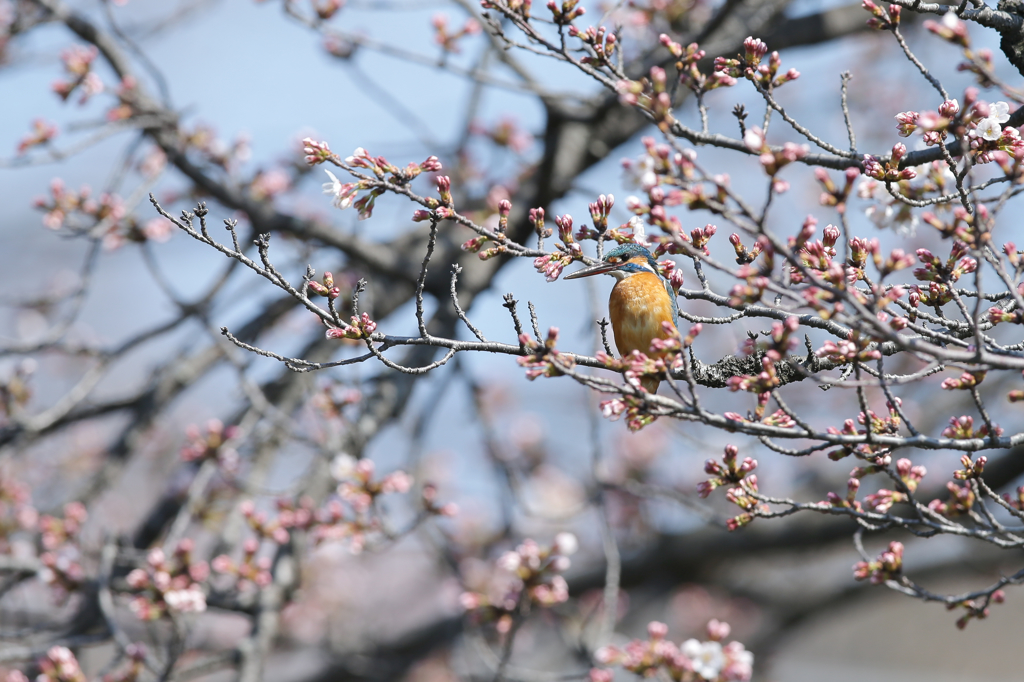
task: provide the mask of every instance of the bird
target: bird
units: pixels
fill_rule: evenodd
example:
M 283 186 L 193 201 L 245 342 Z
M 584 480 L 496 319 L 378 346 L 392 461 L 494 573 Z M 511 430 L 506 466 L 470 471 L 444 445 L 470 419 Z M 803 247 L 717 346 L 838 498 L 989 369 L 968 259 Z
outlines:
M 611 292 L 609 300 L 609 312 L 616 346 L 621 356 L 626 357 L 636 350 L 651 357 L 660 358 L 664 353 L 650 351 L 651 341 L 656 338 L 668 338 L 662 322 L 670 322 L 675 329 L 678 310 L 675 293 L 667 279 L 661 275 L 654 257 L 648 249 L 638 244 L 630 243 L 618 246 L 607 253 L 600 263 L 566 275 L 566 280 L 605 274 L 612 276 L 617 280 Z M 648 393 L 655 394 L 661 381 L 653 377 L 641 377 L 641 384 Z

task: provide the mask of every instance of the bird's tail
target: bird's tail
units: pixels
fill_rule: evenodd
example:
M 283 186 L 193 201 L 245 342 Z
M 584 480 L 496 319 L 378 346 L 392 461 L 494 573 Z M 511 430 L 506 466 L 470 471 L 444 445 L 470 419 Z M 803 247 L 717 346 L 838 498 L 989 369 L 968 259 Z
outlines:
M 645 377 L 640 378 L 641 386 L 650 394 L 656 394 L 661 381 L 660 379 L 653 377 Z

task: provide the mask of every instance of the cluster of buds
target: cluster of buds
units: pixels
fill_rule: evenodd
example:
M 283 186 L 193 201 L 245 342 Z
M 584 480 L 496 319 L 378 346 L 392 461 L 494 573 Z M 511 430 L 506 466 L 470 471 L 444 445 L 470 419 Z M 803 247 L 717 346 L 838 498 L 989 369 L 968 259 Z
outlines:
M 809 153 L 809 146 L 805 144 L 798 144 L 790 142 L 784 143 L 781 148 L 773 150 L 767 143 L 764 131 L 760 128 L 755 126 L 747 129 L 743 139 L 744 145 L 752 152 L 759 154 L 759 160 L 766 173 L 773 177 L 785 166 L 801 159 Z
M 684 274 L 674 261 L 667 259 L 657 262 L 657 267 L 660 274 L 667 280 L 673 291 L 678 296 L 680 290 L 684 283 Z
M 296 525 L 295 513 L 288 515 L 288 521 L 282 521 L 281 515 L 276 519 L 270 520 L 265 512 L 256 510 L 255 504 L 249 499 L 240 503 L 239 510 L 249 527 L 262 539 L 268 539 L 279 545 L 287 544 L 290 539 L 289 528 Z M 305 515 L 301 514 L 302 520 L 305 520 Z
M 39 673 L 35 678 L 35 682 L 87 682 L 88 678 L 82 670 L 74 654 L 69 648 L 62 646 L 53 646 L 47 651 L 45 656 L 37 661 Z M 29 682 L 29 678 L 22 672 L 15 669 L 8 673 L 6 677 L 6 682 Z
M 1018 486 L 1013 497 L 1010 493 L 1003 493 L 1002 497 L 1007 504 L 1018 511 L 1024 511 L 1024 486 Z
M 497 4 L 489 0 L 481 0 L 481 6 L 485 9 L 506 9 L 511 12 L 517 14 L 525 19 L 529 19 L 532 5 L 532 0 L 505 0 L 502 4 Z
M 906 493 L 883 488 L 874 493 L 867 495 L 864 500 L 865 506 L 869 509 L 883 514 L 889 511 L 894 504 L 908 501 L 909 497 Z
M 949 424 L 942 432 L 942 436 L 947 438 L 958 439 L 987 438 L 991 436 L 999 437 L 1003 432 L 1003 429 L 997 425 L 993 425 L 993 433 L 990 433 L 988 425 L 984 423 L 975 431 L 973 418 L 967 414 L 959 417 L 950 417 Z
M 606 231 L 608 224 L 608 218 L 614 205 L 614 195 L 610 194 L 601 194 L 596 202 L 592 202 L 588 204 L 589 211 L 595 228 L 599 234 Z M 543 215 L 540 219 L 543 220 Z
M 834 260 L 836 253 L 835 244 L 839 235 L 839 229 L 832 225 L 828 225 L 824 231 L 824 238 L 820 240 L 810 240 L 800 246 L 797 252 L 804 267 L 816 272 L 818 277 L 834 285 L 841 285 L 844 279 L 863 278 L 863 271 L 851 267 L 848 272 L 839 263 Z M 800 268 L 791 265 L 790 272 L 790 282 L 795 283 L 801 283 L 811 281 Z
M 328 271 L 322 275 L 321 283 L 314 280 L 308 281 L 308 288 L 316 295 L 328 297 L 331 300 L 337 299 L 341 293 L 341 288 L 336 285 L 332 273 Z
M 575 261 L 583 258 L 582 246 L 577 242 L 573 233 L 573 220 L 569 213 L 561 216 L 557 216 L 555 220 L 560 241 L 556 246 L 556 252 L 536 258 L 533 263 L 535 270 L 544 275 L 547 281 L 555 281 L 560 275 L 566 266 Z M 533 223 L 538 231 L 543 230 L 543 213 L 537 213 L 537 220 Z
M 838 364 L 844 364 L 852 362 L 859 362 L 863 363 L 877 360 L 881 357 L 881 353 L 869 338 L 861 336 L 859 332 L 851 330 L 848 339 L 837 342 L 830 340 L 825 341 L 822 347 L 815 352 L 816 357 L 825 358 Z
M 932 20 L 925 20 L 924 27 L 929 31 L 943 39 L 955 45 L 965 48 L 970 46 L 966 23 L 961 20 L 952 9 L 945 14 L 940 22 L 936 22 Z
M 0 426 L 5 426 L 11 418 L 15 418 L 19 415 L 32 396 L 31 378 L 38 367 L 38 363 L 34 360 L 29 358 L 9 366 L 0 372 Z M 0 492 L 4 483 L 0 482 Z
M 48 515 L 44 515 L 39 518 L 39 528 L 41 532 L 41 542 L 44 549 L 49 550 L 54 550 L 68 543 L 76 541 L 82 527 L 88 516 L 85 506 L 80 502 L 71 502 L 64 505 L 64 515 L 62 519 Z
M 273 579 L 271 572 L 272 562 L 269 556 L 257 557 L 260 547 L 260 542 L 255 538 L 248 538 L 242 544 L 243 553 L 240 561 L 236 562 L 227 555 L 223 554 L 216 557 L 211 562 L 212 570 L 218 574 L 232 576 L 235 580 L 235 588 L 239 591 L 245 591 L 254 586 L 258 588 L 264 588 L 270 585 Z
M 974 247 L 979 244 L 977 227 L 991 224 L 991 215 L 985 204 L 979 204 L 973 214 L 968 212 L 961 206 L 953 207 L 952 221 L 944 220 L 930 212 L 921 213 L 921 220 L 939 231 L 945 237 L 950 237 Z M 985 234 L 983 238 L 988 238 Z
M 602 401 L 599 406 L 603 416 L 608 419 L 614 421 L 625 413 L 627 427 L 632 433 L 640 430 L 654 421 L 655 417 L 649 414 L 643 399 L 629 395 Z
M 768 50 L 767 45 L 762 41 L 749 36 L 744 41 L 744 53 L 737 59 L 731 59 L 723 57 L 716 57 L 714 64 L 714 70 L 732 78 L 745 78 L 753 82 L 763 89 L 769 91 L 786 83 L 797 79 L 800 75 L 797 70 L 791 69 L 779 75 L 781 67 L 781 58 L 777 51 L 772 51 L 767 63 L 761 63 Z
M 569 367 L 575 366 L 575 361 L 571 355 L 560 353 L 556 348 L 559 332 L 558 327 L 550 327 L 544 343 L 533 340 L 529 334 L 524 333 L 519 336 L 521 346 L 527 354 L 517 359 L 518 364 L 526 369 L 526 375 L 528 379 L 533 380 L 540 376 L 554 377 L 563 375 L 557 364 Z
M 947 378 L 941 384 L 941 388 L 945 390 L 969 390 L 974 388 L 982 382 L 986 375 L 985 369 L 972 372 L 963 372 L 958 378 Z
M 313 166 L 324 162 L 333 160 L 337 158 L 335 154 L 330 150 L 328 142 L 324 141 L 316 141 L 309 137 L 305 137 L 301 142 L 305 156 L 304 160 L 308 165 Z
M 360 199 L 357 199 L 358 192 L 370 188 L 366 181 L 343 183 L 329 170 L 325 169 L 325 173 L 329 176 L 330 180 L 322 185 L 324 194 L 332 196 L 332 205 L 340 209 L 355 207 L 359 213 L 359 220 L 367 219 L 372 216 L 375 198 L 383 192 L 378 187 Z
M 680 333 L 673 323 L 662 321 L 662 335 L 651 341 L 649 350 L 651 354 L 657 356 L 669 353 L 678 353 L 684 348 L 689 348 L 703 329 L 702 323 L 696 323 L 691 326 L 685 337 L 681 337 Z M 678 363 L 672 363 L 673 370 L 682 366 Z M 672 273 L 673 277 L 678 271 Z
M 106 221 L 110 230 L 115 229 L 126 213 L 123 202 L 118 195 L 103 193 L 98 200 L 91 198 L 91 189 L 84 185 L 77 193 L 67 189 L 61 179 L 55 178 L 50 185 L 51 199 L 40 197 L 34 201 L 34 207 L 44 212 L 43 225 L 52 230 L 59 230 L 73 214 L 78 213 L 88 218 L 90 223 L 94 224 Z
M 428 483 L 422 486 L 421 495 L 421 500 L 424 511 L 428 514 L 436 516 L 449 517 L 453 517 L 457 515 L 459 511 L 458 505 L 453 502 L 439 504 L 437 498 L 437 488 L 433 483 Z
M 767 506 L 759 502 L 758 480 L 756 475 L 750 475 L 742 480 L 738 486 L 728 490 L 726 494 L 727 500 L 745 511 L 726 520 L 726 529 L 733 532 L 749 524 L 758 512 L 765 513 L 769 511 Z
M 312 0 L 313 8 L 319 19 L 325 21 L 333 17 L 343 6 L 345 0 Z
M 140 620 L 149 621 L 158 619 L 169 612 L 180 613 L 198 613 L 206 610 L 206 595 L 201 584 L 209 578 L 209 566 L 206 561 L 193 562 L 191 555 L 194 545 L 190 539 L 183 539 L 169 560 L 161 549 L 154 549 L 149 552 L 145 567 L 134 569 L 125 577 L 128 589 L 136 595 L 129 604 L 131 610 Z
M 701 250 L 706 256 L 710 256 L 710 252 L 708 248 L 708 244 L 717 231 L 717 226 L 713 224 L 708 224 L 701 228 L 695 228 L 691 230 L 689 237 L 689 243 L 695 249 Z
M 985 89 L 999 86 L 992 80 L 995 73 L 992 50 L 988 48 L 982 48 L 975 51 L 965 47 L 963 51 L 964 61 L 957 65 L 957 71 L 966 71 L 975 75 L 977 84 Z
M 595 357 L 611 370 L 622 372 L 628 384 L 639 391 L 648 391 L 643 387 L 644 379 L 653 378 L 660 380 L 669 370 L 682 368 L 682 357 L 678 350 L 682 347 L 677 332 L 674 328 L 668 331 L 669 323 L 663 322 L 666 334 L 675 334 L 665 339 L 653 339 L 650 355 L 635 350 L 620 359 L 616 359 L 603 352 L 599 352 Z
M 754 412 L 748 412 L 746 417 L 735 412 L 724 412 L 723 417 L 728 420 L 740 422 L 757 422 L 781 428 L 792 428 L 796 426 L 795 420 L 784 410 L 780 409 L 769 415 L 765 416 L 767 406 L 771 397 L 771 392 L 758 393 Z
M 668 90 L 667 75 L 664 69 L 658 66 L 654 66 L 650 68 L 649 76 L 636 81 L 632 80 L 620 80 L 616 85 L 620 100 L 624 105 L 637 107 L 649 113 L 655 123 L 661 131 L 667 133 L 675 121 L 672 111 L 672 99 Z
M 966 454 L 961 456 L 962 469 L 955 471 L 953 475 L 955 479 L 962 480 L 966 480 L 974 478 L 980 478 L 987 462 L 987 457 L 983 455 L 978 457 L 977 460 L 972 461 L 970 456 Z
M 767 277 L 756 274 L 758 271 L 747 271 L 741 270 L 741 275 L 745 272 L 750 272 L 745 283 L 737 284 L 732 287 L 729 294 L 729 305 L 734 308 L 741 309 L 747 305 L 758 304 L 771 281 Z
M 900 163 L 907 153 L 906 145 L 898 143 L 893 146 L 890 157 L 884 164 L 878 159 L 868 154 L 863 155 L 863 173 L 869 177 L 883 182 L 896 182 L 915 179 L 917 175 L 915 170 L 911 168 L 900 169 Z
M 586 13 L 585 7 L 579 6 L 579 0 L 562 0 L 560 3 L 555 0 L 549 0 L 546 7 L 552 12 L 552 18 L 555 24 L 561 26 L 567 25 L 579 17 Z
M 927 249 L 923 248 L 917 250 L 917 255 L 923 267 L 915 269 L 914 274 L 915 278 L 921 281 L 933 281 L 943 283 L 952 283 L 958 281 L 961 276 L 972 273 L 978 268 L 976 259 L 965 255 L 969 247 L 963 242 L 955 239 L 949 256 L 944 263 Z
M 209 459 L 218 461 L 225 469 L 232 470 L 237 467 L 239 456 L 236 450 L 225 445 L 237 435 L 238 429 L 234 426 L 225 427 L 221 421 L 213 418 L 207 422 L 205 434 L 201 433 L 198 427 L 191 424 L 186 430 L 187 443 L 181 448 L 180 455 L 183 461 L 188 462 L 204 461 Z
M 902 421 L 894 404 L 887 401 L 889 417 L 881 417 L 869 409 L 867 416 L 861 411 L 856 421 L 849 419 L 844 420 L 842 429 L 832 426 L 826 428 L 827 433 L 833 435 L 854 436 L 867 434 L 867 428 L 857 428 L 858 423 L 864 426 L 870 424 L 872 433 L 891 435 L 898 433 Z M 843 445 L 839 448 L 828 453 L 829 460 L 837 461 L 852 454 L 861 459 L 871 462 L 876 466 L 888 466 L 891 462 L 891 456 L 888 449 L 882 446 L 862 443 L 855 447 L 848 445 Z M 901 404 L 901 400 L 897 398 L 897 404 Z
M 897 474 L 909 492 L 915 492 L 921 481 L 927 473 L 927 469 L 921 465 L 914 465 L 908 458 L 902 458 L 897 461 L 896 466 Z
M 706 498 L 718 487 L 728 484 L 735 484 L 740 482 L 749 474 L 757 468 L 757 461 L 749 457 L 745 457 L 742 461 L 738 461 L 738 447 L 730 444 L 725 447 L 722 463 L 710 458 L 705 461 L 704 470 L 711 478 L 697 484 L 697 492 L 701 498 Z
M 862 504 L 856 500 L 856 496 L 860 487 L 860 478 L 852 474 L 847 483 L 847 492 L 845 498 L 832 491 L 827 493 L 827 499 L 820 505 L 837 508 L 851 509 L 858 512 L 863 512 Z M 854 472 L 858 471 L 855 468 Z
M 39 557 L 42 567 L 39 576 L 43 582 L 53 587 L 58 598 L 64 597 L 81 586 L 86 575 L 80 561 L 80 551 L 78 545 L 78 537 L 82 527 L 88 516 L 85 506 L 79 502 L 65 503 L 63 519 L 44 514 L 38 518 L 38 528 L 41 533 L 40 540 L 43 550 Z M 34 509 L 29 516 L 35 516 Z
M 17 148 L 17 152 L 20 156 L 34 147 L 46 144 L 56 137 L 58 133 L 58 129 L 56 125 L 48 122 L 41 118 L 33 120 L 31 132 L 20 141 Z
M 357 148 L 352 155 L 346 158 L 343 165 L 353 168 L 364 168 L 371 171 L 378 179 L 401 185 L 406 184 L 424 172 L 437 172 L 443 167 L 436 156 L 431 156 L 419 164 L 410 162 L 404 169 L 393 165 L 383 156 L 372 156 L 363 148 Z M 334 196 L 333 203 L 336 207 L 343 209 L 351 206 L 357 210 L 361 220 L 371 217 L 376 198 L 386 191 L 381 187 L 375 187 L 362 198 L 356 199 L 356 194 L 360 191 L 370 189 L 373 185 L 365 179 L 352 183 L 341 183 L 330 171 L 326 171 L 332 181 L 323 185 L 324 193 Z M 327 160 L 338 162 L 325 143 L 313 143 L 307 137 L 306 148 L 306 162 L 312 165 Z M 452 204 L 450 192 L 450 180 L 446 177 L 438 177 L 437 182 L 442 194 L 442 202 L 432 199 L 427 200 L 430 210 L 442 205 L 450 208 Z
M 135 103 L 138 97 L 138 83 L 133 75 L 122 78 L 115 93 L 117 104 L 107 111 L 106 117 L 108 121 L 114 122 L 131 118 L 136 112 Z
M 364 312 L 359 317 L 353 316 L 350 319 L 350 324 L 339 327 L 333 327 L 326 330 L 326 337 L 338 339 L 370 339 L 376 330 L 377 324 L 370 318 L 368 313 Z
M 768 49 L 766 44 L 762 41 L 748 36 L 743 42 L 744 52 L 738 59 L 719 57 L 715 59 L 714 67 L 716 71 L 721 71 L 734 78 L 745 77 L 745 71 L 752 71 L 760 66 L 761 60 L 767 53 Z
M 839 213 L 845 213 L 846 204 L 856 181 L 860 174 L 859 168 L 851 167 L 844 172 L 845 183 L 842 187 L 835 184 L 827 170 L 820 168 L 815 169 L 815 177 L 822 186 L 824 190 L 819 198 L 819 203 L 823 206 L 835 207 Z
M 68 76 L 68 80 L 58 80 L 53 83 L 52 90 L 66 102 L 74 92 L 81 88 L 80 104 L 87 102 L 91 97 L 100 93 L 104 90 L 104 85 L 101 79 L 92 69 L 92 65 L 98 54 L 97 46 L 90 45 L 89 47 L 75 46 L 68 48 L 61 53 L 61 59 Z
M 861 561 L 853 565 L 854 577 L 858 580 L 870 579 L 872 584 L 880 584 L 899 577 L 902 571 L 902 563 L 904 548 L 903 544 L 897 541 L 893 541 L 889 545 L 888 549 L 884 551 L 874 560 L 869 562 Z
M 927 145 L 935 145 L 946 138 L 948 133 L 963 126 L 963 118 L 960 105 L 957 99 L 943 101 L 936 111 L 928 111 L 920 112 L 910 111 L 902 112 L 896 115 L 898 134 L 903 137 L 907 137 L 920 128 L 924 140 Z
M 891 31 L 897 29 L 900 23 L 902 7 L 898 5 L 890 4 L 887 11 L 870 0 L 862 0 L 862 7 L 873 15 L 867 22 L 868 27 L 878 30 L 887 30 Z
M 956 622 L 956 628 L 963 630 L 972 619 L 986 619 L 990 613 L 988 606 L 991 602 L 1002 604 L 1005 600 L 1005 594 L 1003 590 L 997 589 L 986 597 L 947 604 L 947 610 L 952 610 L 958 607 L 963 607 L 966 611 Z
M 504 198 L 498 205 L 498 226 L 493 234 L 481 235 L 468 240 L 462 244 L 461 248 L 465 251 L 472 253 L 478 253 L 478 257 L 482 260 L 488 260 L 506 252 L 508 240 L 506 234 L 508 218 L 511 210 L 511 202 Z M 556 279 L 564 266 L 552 265 L 548 267 L 551 257 L 542 257 L 534 261 L 535 267 L 541 272 L 549 276 L 549 281 Z M 442 217 L 447 209 L 441 207 L 434 212 Z M 426 213 L 417 210 L 417 214 Z M 484 249 L 487 244 L 491 244 L 488 248 Z
M 481 25 L 477 20 L 471 17 L 467 19 L 461 29 L 452 32 L 448 26 L 448 18 L 442 14 L 438 14 L 433 17 L 431 22 L 435 32 L 434 41 L 447 53 L 459 53 L 461 50 L 458 43 L 461 38 L 481 33 Z
M 759 238 L 749 250 L 742 242 L 741 238 L 738 234 L 734 233 L 729 236 L 729 242 L 733 245 L 736 256 L 736 262 L 741 265 L 746 265 L 752 263 L 760 255 L 762 250 L 767 242 Z
M 887 401 L 888 416 L 882 416 L 869 409 L 866 414 L 863 411 L 858 413 L 857 421 L 860 425 L 869 426 L 872 433 L 882 435 L 894 435 L 898 433 L 902 423 L 897 407 L 902 406 L 902 399 L 897 397 L 895 406 L 892 402 Z
M 952 481 L 945 484 L 951 496 L 946 500 L 933 499 L 928 505 L 928 509 L 933 512 L 949 518 L 969 513 L 973 507 L 976 497 L 972 487 L 968 484 L 959 485 Z
M 618 666 L 635 675 L 650 678 L 663 676 L 672 680 L 715 682 L 745 682 L 751 679 L 753 668 L 753 654 L 745 649 L 742 643 L 735 641 L 722 644 L 732 630 L 727 623 L 712 620 L 707 624 L 708 640 L 703 642 L 694 638 L 688 639 L 678 646 L 667 640 L 668 628 L 666 624 L 655 621 L 647 624 L 648 640 L 633 640 L 621 648 L 610 646 L 603 647 L 594 654 L 597 662 L 606 666 Z M 614 673 L 609 669 L 593 669 L 590 674 L 590 682 L 611 682 Z
M 904 137 L 908 137 L 916 130 L 918 122 L 919 116 L 918 112 L 912 111 L 898 113 L 895 117 L 897 124 L 897 131 L 899 136 Z
M 636 159 L 622 159 L 627 184 L 638 187 L 646 192 L 650 192 L 661 184 L 678 184 L 679 179 L 687 184 L 694 179 L 696 154 L 692 149 L 674 153 L 670 146 L 663 143 L 659 144 L 653 137 L 647 136 L 640 139 L 646 151 Z M 661 195 L 661 201 L 667 205 L 676 205 L 684 203 L 682 194 L 670 193 Z M 627 198 L 627 209 L 639 215 L 646 212 L 642 210 L 639 200 L 634 201 Z
M 1014 242 L 1008 242 L 1003 245 L 1003 250 L 1006 256 L 1008 263 L 1019 273 L 1022 268 L 1024 268 L 1024 261 L 1021 257 L 1022 252 L 1018 250 L 1018 249 Z
M 608 32 L 604 26 L 594 27 L 589 27 L 584 31 L 580 31 L 574 26 L 570 26 L 568 32 L 570 36 L 578 38 L 591 49 L 592 54 L 581 58 L 581 63 L 599 66 L 611 66 L 611 60 L 617 48 L 617 35 L 613 32 Z
M 10 534 L 19 530 L 30 530 L 36 527 L 39 517 L 38 512 L 31 503 L 31 492 L 29 486 L 12 478 L 0 477 L 0 550 L 6 553 L 10 551 L 7 538 Z
M 512 625 L 512 613 L 518 609 L 534 605 L 545 608 L 565 602 L 569 597 L 568 586 L 562 574 L 568 569 L 571 563 L 569 557 L 578 550 L 578 539 L 570 532 L 561 532 L 556 535 L 551 546 L 543 547 L 531 539 L 527 539 L 514 550 L 506 552 L 495 562 L 499 573 L 487 593 L 467 591 L 461 595 L 460 602 L 465 609 L 474 613 L 475 618 L 496 622 L 496 629 L 503 634 L 508 632 Z
M 697 65 L 706 55 L 705 51 L 699 48 L 698 43 L 692 43 L 684 48 L 681 44 L 674 42 L 667 34 L 660 34 L 660 43 L 677 59 L 675 66 L 679 75 L 680 83 L 698 93 L 706 92 L 721 87 L 727 87 L 735 85 L 737 79 L 722 70 L 714 70 L 710 77 L 700 72 Z
M 921 304 L 931 307 L 940 307 L 948 303 L 953 300 L 952 292 L 947 284 L 941 284 L 932 280 L 926 290 L 916 285 L 912 286 L 908 294 L 908 302 L 915 310 L 909 314 L 910 321 L 916 321 L 916 310 Z
M 369 511 L 377 497 L 383 494 L 399 493 L 404 494 L 410 490 L 413 480 L 406 472 L 399 470 L 390 473 L 378 480 L 374 480 L 375 466 L 373 461 L 366 458 L 356 459 L 350 455 L 341 454 L 332 463 L 332 474 L 340 481 L 337 490 L 338 496 L 358 514 L 363 514 Z
M 868 508 L 881 513 L 886 513 L 894 504 L 909 501 L 909 495 L 915 492 L 927 471 L 924 466 L 914 466 L 910 459 L 902 458 L 896 462 L 896 472 L 906 491 L 894 491 L 883 488 L 865 498 L 865 504 Z M 853 496 L 856 492 L 860 479 L 869 474 L 883 470 L 884 466 L 878 465 L 855 468 L 852 472 L 848 487 L 848 502 L 853 502 Z M 829 501 L 833 501 L 833 493 L 829 493 Z M 854 504 L 858 510 L 860 505 Z

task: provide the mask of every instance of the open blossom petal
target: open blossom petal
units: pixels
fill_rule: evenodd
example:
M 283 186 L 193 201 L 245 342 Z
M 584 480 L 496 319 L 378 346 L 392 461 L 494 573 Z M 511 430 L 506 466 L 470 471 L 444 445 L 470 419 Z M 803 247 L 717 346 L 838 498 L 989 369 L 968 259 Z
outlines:
M 1002 129 L 999 123 L 995 118 L 990 117 L 981 120 L 977 125 L 977 132 L 979 136 L 987 140 L 992 141 L 998 140 L 1002 134 Z
M 993 119 L 1000 124 L 1006 123 L 1009 119 L 1009 108 L 1007 103 L 1002 101 L 991 104 L 989 108 L 989 119 Z
M 342 185 L 339 179 L 329 170 L 325 169 L 325 173 L 329 176 L 331 182 L 323 183 L 323 194 L 338 194 Z
M 323 193 L 333 195 L 332 204 L 339 209 L 344 209 L 351 206 L 356 196 L 356 183 L 341 183 L 339 179 L 330 171 L 325 168 L 325 172 L 329 177 L 331 182 L 323 183 Z
M 689 639 L 681 646 L 682 654 L 693 661 L 693 668 L 696 673 L 706 680 L 717 680 L 725 664 L 725 657 L 720 643 L 715 641 L 701 642 L 695 639 Z

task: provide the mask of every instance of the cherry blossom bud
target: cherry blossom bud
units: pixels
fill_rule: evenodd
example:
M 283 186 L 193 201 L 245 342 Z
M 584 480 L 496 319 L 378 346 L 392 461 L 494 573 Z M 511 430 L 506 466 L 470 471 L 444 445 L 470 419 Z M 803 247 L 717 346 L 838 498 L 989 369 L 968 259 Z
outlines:
M 519 553 L 511 551 L 505 553 L 498 561 L 498 566 L 503 569 L 510 572 L 516 572 L 522 563 L 522 558 Z
M 667 636 L 668 630 L 668 626 L 664 623 L 656 621 L 653 621 L 648 624 L 647 629 L 648 634 L 651 640 L 662 640 Z
M 567 532 L 563 532 L 555 535 L 554 549 L 560 554 L 564 556 L 570 556 L 576 553 L 578 549 L 578 540 L 574 534 Z
M 752 37 L 747 37 L 743 43 L 745 53 L 745 57 L 748 62 L 756 65 L 765 55 L 768 49 L 766 44 L 760 40 Z
M 713 641 L 723 641 L 728 637 L 731 631 L 731 626 L 727 623 L 712 619 L 707 623 L 707 630 L 709 639 Z

